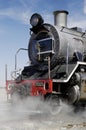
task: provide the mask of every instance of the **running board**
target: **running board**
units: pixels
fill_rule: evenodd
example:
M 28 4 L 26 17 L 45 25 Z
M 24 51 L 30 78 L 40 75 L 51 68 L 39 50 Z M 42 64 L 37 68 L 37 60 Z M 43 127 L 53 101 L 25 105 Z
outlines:
M 71 77 L 74 73 L 80 64 L 81 65 L 85 65 L 86 67 L 86 62 L 77 62 L 77 63 L 74 68 L 71 72 L 67 78 L 57 79 L 53 79 L 53 82 L 66 83 L 70 80 Z

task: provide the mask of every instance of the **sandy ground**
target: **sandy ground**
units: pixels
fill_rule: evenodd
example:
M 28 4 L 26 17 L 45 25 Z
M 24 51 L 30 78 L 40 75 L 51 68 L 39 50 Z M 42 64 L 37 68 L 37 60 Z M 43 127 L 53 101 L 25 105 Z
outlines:
M 86 108 L 85 110 L 79 111 L 76 113 L 74 113 L 73 108 L 63 103 L 61 103 L 61 106 L 54 110 L 51 109 L 50 106 L 43 102 L 37 98 L 37 99 L 32 98 L 28 98 L 21 101 L 19 100 L 17 96 L 16 97 L 14 102 L 13 104 L 10 100 L 8 101 L 7 102 L 7 97 L 5 89 L 0 88 L 0 130 L 86 130 Z

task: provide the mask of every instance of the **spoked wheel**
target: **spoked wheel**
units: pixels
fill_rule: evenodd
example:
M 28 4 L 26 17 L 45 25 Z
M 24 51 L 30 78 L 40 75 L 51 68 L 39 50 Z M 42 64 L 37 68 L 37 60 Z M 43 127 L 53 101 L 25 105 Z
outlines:
M 49 95 L 46 99 L 47 103 L 49 107 L 49 112 L 54 115 L 58 114 L 59 113 L 61 109 L 60 100 L 58 96 L 56 95 L 51 95 L 53 94 Z
M 67 92 L 68 96 L 68 102 L 69 104 L 73 104 L 78 102 L 80 97 L 80 89 L 78 85 L 76 85 L 68 89 L 68 94 Z

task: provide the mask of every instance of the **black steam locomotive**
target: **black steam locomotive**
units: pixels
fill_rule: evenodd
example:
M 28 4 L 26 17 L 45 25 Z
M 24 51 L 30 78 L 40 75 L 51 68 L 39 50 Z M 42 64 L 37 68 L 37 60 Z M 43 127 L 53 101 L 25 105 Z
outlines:
M 29 66 L 25 66 L 20 76 L 17 77 L 15 81 L 13 81 L 14 86 L 12 90 L 12 92 L 17 91 L 22 95 L 38 96 L 42 96 L 46 99 L 57 99 L 55 100 L 61 99 L 66 101 L 72 104 L 74 104 L 80 101 L 82 101 L 86 102 L 86 33 L 81 31 L 81 29 L 76 27 L 70 28 L 67 27 L 67 18 L 68 12 L 63 10 L 59 11 L 55 11 L 54 14 L 54 26 L 50 24 L 44 22 L 43 17 L 36 13 L 31 16 L 30 23 L 33 26 L 30 30 L 30 39 L 28 47 L 28 55 L 30 60 L 30 64 Z

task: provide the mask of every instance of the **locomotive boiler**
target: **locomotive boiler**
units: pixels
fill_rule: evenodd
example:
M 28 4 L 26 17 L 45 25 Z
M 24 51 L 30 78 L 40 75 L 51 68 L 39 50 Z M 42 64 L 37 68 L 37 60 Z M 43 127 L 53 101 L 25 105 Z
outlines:
M 69 28 L 67 26 L 67 18 L 68 12 L 64 10 L 60 10 L 62 11 L 56 11 L 52 14 L 54 14 L 54 25 L 48 24 L 50 23 L 45 23 L 41 15 L 40 15 L 36 13 L 32 15 L 30 19 L 30 23 L 32 27 L 30 29 L 30 38 L 28 48 L 28 54 L 30 62 L 30 66 L 25 66 L 20 76 L 17 77 L 14 82 L 13 92 L 18 90 L 21 96 L 22 95 L 39 96 L 43 96 L 45 100 L 46 99 L 57 99 L 55 100 L 61 99 L 71 104 L 75 104 L 79 102 L 86 102 L 86 33 L 81 31 L 81 29 L 77 27 Z

